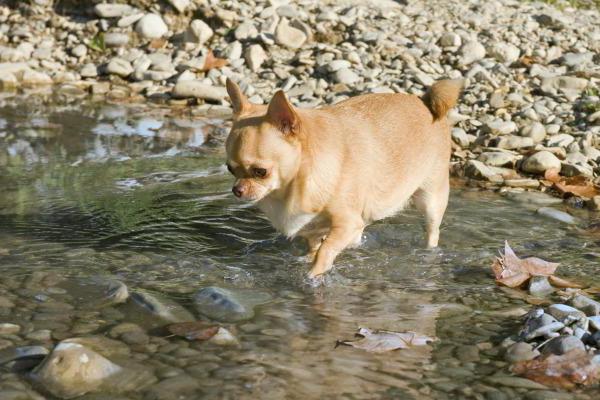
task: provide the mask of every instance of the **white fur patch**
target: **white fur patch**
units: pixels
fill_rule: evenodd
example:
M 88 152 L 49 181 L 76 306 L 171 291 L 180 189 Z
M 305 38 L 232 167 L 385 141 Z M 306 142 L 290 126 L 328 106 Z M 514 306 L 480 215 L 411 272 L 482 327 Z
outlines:
M 315 218 L 316 214 L 299 212 L 295 213 L 290 213 L 286 208 L 284 203 L 276 201 L 270 201 L 266 199 L 260 202 L 259 206 L 269 219 L 274 227 L 288 237 L 292 238 L 304 227 L 308 224 Z

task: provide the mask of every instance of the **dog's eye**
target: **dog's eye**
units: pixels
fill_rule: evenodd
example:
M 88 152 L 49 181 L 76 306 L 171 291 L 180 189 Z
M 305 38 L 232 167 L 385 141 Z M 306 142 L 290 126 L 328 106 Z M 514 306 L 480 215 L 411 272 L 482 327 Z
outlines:
M 228 171 L 232 174 L 234 175 L 234 172 L 232 167 L 230 166 L 232 165 L 227 164 L 226 166 Z
M 260 178 L 264 178 L 267 174 L 267 170 L 263 168 L 254 168 L 253 171 L 253 175 L 256 177 Z

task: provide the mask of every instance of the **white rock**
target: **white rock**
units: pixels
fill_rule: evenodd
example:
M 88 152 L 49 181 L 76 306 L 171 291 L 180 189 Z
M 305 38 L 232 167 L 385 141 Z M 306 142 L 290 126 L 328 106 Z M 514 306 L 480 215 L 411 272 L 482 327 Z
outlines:
M 30 86 L 43 85 L 52 84 L 52 79 L 45 73 L 32 70 L 26 70 L 23 74 L 21 81 L 22 85 Z
M 115 57 L 107 65 L 106 69 L 109 74 L 114 74 L 122 77 L 126 77 L 135 71 L 134 70 L 131 64 L 127 61 L 121 58 Z
M 154 39 L 159 38 L 167 34 L 168 30 L 167 26 L 164 22 L 160 15 L 149 13 L 151 14 L 147 14 L 138 21 L 136 25 L 136 32 L 142 37 L 148 39 Z
M 352 67 L 350 61 L 344 60 L 334 60 L 327 63 L 326 67 L 329 72 L 335 72 L 343 68 L 348 68 Z
M 242 45 L 239 41 L 235 41 L 231 43 L 230 43 L 227 48 L 226 48 L 224 53 L 229 60 L 233 61 L 237 60 L 241 58 L 243 49 Z
M 97 66 L 96 65 L 92 63 L 88 63 L 83 66 L 80 71 L 80 75 L 84 78 L 89 78 L 96 77 L 98 74 Z
M 498 119 L 486 124 L 486 128 L 490 133 L 495 134 L 504 135 L 509 134 L 515 132 L 517 128 L 516 124 L 512 121 L 506 121 Z
M 334 76 L 334 80 L 338 83 L 347 84 L 352 84 L 357 82 L 361 79 L 360 78 L 356 73 L 351 70 L 347 68 L 343 68 L 335 72 Z
M 534 147 L 534 142 L 532 138 L 512 135 L 506 135 L 504 136 L 500 136 L 496 143 L 496 147 L 503 149 L 519 149 L 527 147 Z
M 546 130 L 543 124 L 539 122 L 534 122 L 524 127 L 523 127 L 520 133 L 522 137 L 528 137 L 532 138 L 535 143 L 541 142 L 546 136 Z
M 189 6 L 190 4 L 190 0 L 168 0 L 168 1 L 179 13 L 183 13 Z
M 518 60 L 520 55 L 520 51 L 519 48 L 511 44 L 499 42 L 493 45 L 490 52 L 493 57 L 498 61 L 506 65 L 510 65 Z
M 185 38 L 186 41 L 196 43 L 201 45 L 205 43 L 212 37 L 214 33 L 212 29 L 203 21 L 199 19 L 191 21 L 190 25 L 186 31 Z
M 71 54 L 76 57 L 79 58 L 85 57 L 87 54 L 87 48 L 85 45 L 81 44 L 80 44 L 71 49 Z
M 125 33 L 115 32 L 111 32 L 104 35 L 104 42 L 106 47 L 119 47 L 127 45 L 129 42 L 129 35 Z
M 486 56 L 486 49 L 482 44 L 477 41 L 471 41 L 466 43 L 461 47 L 460 52 L 461 57 L 460 61 L 462 65 L 468 65 L 474 62 L 478 61 L 482 59 Z
M 557 220 L 564 223 L 569 224 L 575 224 L 576 220 L 574 217 L 567 213 L 556 209 L 551 207 L 542 207 L 537 210 L 537 213 L 546 217 Z M 578 311 L 578 310 L 571 307 L 568 308 L 573 310 Z M 561 307 L 565 305 L 560 304 Z M 564 306 L 567 307 L 569 306 Z
M 227 90 L 223 87 L 210 86 L 199 81 L 179 81 L 173 89 L 172 94 L 175 98 L 191 98 L 193 97 L 207 100 L 218 101 L 225 99 L 227 96 Z
M 252 71 L 256 71 L 260 68 L 263 63 L 267 59 L 267 55 L 263 48 L 258 44 L 254 44 L 247 49 L 245 53 L 245 59 L 248 66 Z
M 462 42 L 461 38 L 458 34 L 451 32 L 445 32 L 441 37 L 439 42 L 442 47 L 457 47 L 461 46 Z
M 283 17 L 277 27 L 275 34 L 275 39 L 276 43 L 282 46 L 287 47 L 293 49 L 299 48 L 305 43 L 307 39 L 307 35 L 302 31 L 289 25 L 289 21 Z
M 511 165 L 514 163 L 516 157 L 511 154 L 503 152 L 483 152 L 478 158 L 478 160 L 489 166 L 496 167 L 503 167 Z
M 16 77 L 13 73 L 9 72 L 3 72 L 5 73 L 0 73 L 0 89 L 2 90 L 13 89 L 17 87 L 18 85 L 18 81 Z
M 465 148 L 469 146 L 470 142 L 469 138 L 467 134 L 463 129 L 459 128 L 452 128 L 451 132 L 451 136 L 455 143 L 456 143 L 462 147 Z
M 133 13 L 135 9 L 127 4 L 100 3 L 95 6 L 94 10 L 97 15 L 102 18 L 112 18 L 121 17 Z
M 234 36 L 236 40 L 244 40 L 256 37 L 258 34 L 258 30 L 254 24 L 251 20 L 247 20 L 241 24 L 236 28 L 234 32 Z
M 536 174 L 544 174 L 546 170 L 557 168 L 560 172 L 561 166 L 561 162 L 553 153 L 543 150 L 545 151 L 540 151 L 526 158 L 524 162 L 522 163 L 521 168 L 523 171 Z
M 123 28 L 128 27 L 139 21 L 144 15 L 143 13 L 135 13 L 135 14 L 124 16 L 117 21 L 117 26 Z
M 550 147 L 566 147 L 573 143 L 575 139 L 574 137 L 568 134 L 560 134 L 549 137 L 547 141 L 547 146 Z

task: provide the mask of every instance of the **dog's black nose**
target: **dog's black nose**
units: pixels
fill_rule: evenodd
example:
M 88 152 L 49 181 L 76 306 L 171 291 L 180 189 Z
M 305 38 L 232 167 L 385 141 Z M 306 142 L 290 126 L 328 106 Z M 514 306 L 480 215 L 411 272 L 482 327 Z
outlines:
M 232 189 L 233 194 L 237 197 L 239 198 L 240 197 L 243 195 L 243 191 L 240 187 L 236 186 L 235 185 Z

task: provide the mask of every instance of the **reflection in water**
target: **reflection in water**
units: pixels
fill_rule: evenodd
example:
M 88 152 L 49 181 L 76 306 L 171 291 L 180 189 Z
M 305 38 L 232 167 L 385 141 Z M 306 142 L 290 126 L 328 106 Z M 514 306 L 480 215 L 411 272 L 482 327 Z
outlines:
M 6 295 L 22 306 L 0 310 L 0 322 L 19 322 L 28 332 L 50 328 L 54 341 L 71 336 L 106 335 L 117 323 L 135 321 L 152 335 L 147 345 L 131 345 L 132 359 L 143 360 L 162 379 L 177 376 L 192 376 L 199 385 L 183 397 L 176 393 L 162 398 L 375 399 L 482 398 L 486 393 L 503 392 L 504 398 L 519 399 L 527 390 L 492 387 L 485 382 L 488 375 L 508 373 L 496 344 L 515 329 L 514 317 L 497 317 L 502 312 L 529 307 L 521 300 L 508 298 L 494 286 L 488 265 L 505 239 L 510 239 L 520 254 L 534 253 L 563 263 L 561 275 L 590 276 L 588 255 L 598 251 L 598 243 L 591 237 L 580 237 L 575 230 L 539 217 L 522 204 L 490 193 L 454 191 L 442 234 L 442 250 L 423 250 L 421 218 L 412 210 L 367 228 L 362 247 L 344 252 L 324 287 L 313 289 L 304 284 L 305 260 L 300 256 L 302 244 L 281 239 L 257 210 L 235 201 L 229 193 L 230 179 L 223 167 L 222 142 L 227 122 L 167 116 L 164 110 L 105 105 L 81 105 L 57 109 L 0 107 L 0 242 L 0 297 Z M 254 288 L 270 294 L 271 300 L 258 308 L 255 318 L 231 326 L 241 343 L 238 349 L 166 338 L 154 331 L 161 321 L 123 306 L 94 309 L 101 292 L 95 285 L 99 276 L 117 278 L 132 288 L 161 294 L 193 311 L 192 294 L 203 286 Z M 441 338 L 436 345 L 376 355 L 345 347 L 333 349 L 337 339 L 349 339 L 360 326 L 398 331 L 412 330 Z M 70 311 L 56 321 L 48 317 L 47 304 L 38 299 L 69 305 Z M 476 356 L 467 360 L 458 353 L 477 345 Z M 126 395 L 132 399 L 149 398 L 143 390 Z M 32 344 L 36 341 L 21 336 L 16 344 Z

